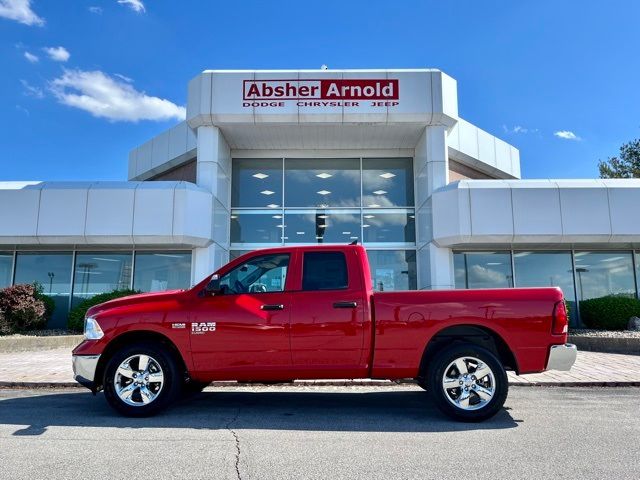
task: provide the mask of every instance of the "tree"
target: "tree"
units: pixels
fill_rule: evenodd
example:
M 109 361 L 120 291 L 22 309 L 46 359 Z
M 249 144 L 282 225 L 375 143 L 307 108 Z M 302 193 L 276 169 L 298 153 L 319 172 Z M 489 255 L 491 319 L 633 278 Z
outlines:
M 620 146 L 620 156 L 609 157 L 607 161 L 599 161 L 598 167 L 600 174 L 600 178 L 640 178 L 640 138 Z

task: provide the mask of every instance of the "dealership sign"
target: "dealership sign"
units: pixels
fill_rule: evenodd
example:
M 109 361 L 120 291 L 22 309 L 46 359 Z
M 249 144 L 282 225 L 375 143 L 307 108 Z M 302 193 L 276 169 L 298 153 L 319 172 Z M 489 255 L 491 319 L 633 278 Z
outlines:
M 243 107 L 284 107 L 285 103 L 294 102 L 301 107 L 357 107 L 363 105 L 385 107 L 398 105 L 399 95 L 398 79 L 335 79 L 301 80 L 293 79 L 291 80 L 243 80 Z

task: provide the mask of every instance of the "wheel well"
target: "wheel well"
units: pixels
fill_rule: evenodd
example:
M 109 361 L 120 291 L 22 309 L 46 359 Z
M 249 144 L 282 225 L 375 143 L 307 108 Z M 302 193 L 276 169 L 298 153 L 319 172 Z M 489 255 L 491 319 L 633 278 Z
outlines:
M 456 325 L 444 329 L 433 336 L 425 348 L 420 365 L 419 379 L 425 378 L 428 365 L 431 360 L 441 351 L 445 348 L 455 343 L 472 343 L 483 347 L 494 353 L 506 369 L 511 370 L 518 371 L 518 366 L 514 356 L 511 350 L 503 339 L 495 332 L 488 328 L 474 325 Z
M 114 353 L 124 346 L 139 342 L 145 342 L 156 343 L 164 346 L 169 350 L 176 360 L 182 372 L 186 374 L 187 370 L 181 354 L 173 342 L 165 336 L 159 333 L 151 331 L 133 331 L 122 334 L 111 341 L 107 346 L 101 355 L 96 369 L 95 378 L 97 390 L 101 388 L 102 381 L 105 367 L 108 361 Z

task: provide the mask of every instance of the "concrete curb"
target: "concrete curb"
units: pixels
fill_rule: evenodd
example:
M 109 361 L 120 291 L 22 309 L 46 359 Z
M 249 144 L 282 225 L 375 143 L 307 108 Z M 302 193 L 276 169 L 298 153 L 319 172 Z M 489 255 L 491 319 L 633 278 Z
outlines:
M 50 350 L 62 348 L 67 348 L 72 349 L 82 341 L 83 335 L 61 335 L 59 336 L 6 336 L 0 337 L 0 353 L 9 353 L 35 351 Z
M 621 354 L 640 355 L 640 337 L 603 337 L 593 336 L 569 335 L 568 342 L 576 345 L 579 351 L 586 351 Z
M 509 382 L 509 387 L 640 387 L 640 381 L 627 381 L 605 382 L 598 381 L 588 382 L 559 382 L 542 381 L 538 382 L 521 383 L 519 382 Z M 415 385 L 415 382 L 409 381 L 400 381 L 396 382 L 388 381 L 295 381 L 290 383 L 275 384 L 275 386 L 309 386 L 324 387 L 328 386 L 339 387 L 353 386 L 370 387 L 385 387 L 397 385 Z M 20 382 L 0 381 L 0 389 L 42 389 L 65 388 L 85 388 L 75 382 Z M 273 386 L 260 383 L 234 382 L 213 382 L 206 388 L 230 388 L 252 386 Z

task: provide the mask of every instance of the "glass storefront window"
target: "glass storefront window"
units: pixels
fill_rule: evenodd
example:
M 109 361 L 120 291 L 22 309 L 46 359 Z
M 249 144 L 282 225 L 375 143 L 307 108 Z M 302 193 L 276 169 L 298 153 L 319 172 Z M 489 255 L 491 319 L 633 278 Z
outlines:
M 360 159 L 285 159 L 285 207 L 360 207 Z
M 556 286 L 561 288 L 568 304 L 572 327 L 577 325 L 577 319 L 576 296 L 573 279 L 571 253 L 570 251 L 560 252 L 539 252 L 530 251 L 526 252 L 514 252 L 515 281 L 517 287 L 543 287 Z
M 409 207 L 414 206 L 414 196 L 413 163 L 411 158 L 363 158 L 362 162 L 363 198 L 362 206 L 374 208 L 395 207 Z
M 249 207 L 253 208 L 260 207 L 276 208 L 282 206 L 282 159 L 234 159 L 232 169 L 232 207 Z
M 75 306 L 83 300 L 101 293 L 109 292 L 114 290 L 129 289 L 131 285 L 132 263 L 132 252 L 117 253 L 113 252 L 97 252 L 87 253 L 83 252 L 76 255 L 76 262 L 74 275 L 73 306 Z
M 189 288 L 191 277 L 191 252 L 136 252 L 135 257 L 134 280 L 134 289 L 146 292 L 154 292 L 158 291 Z
M 281 243 L 283 234 L 284 223 L 282 210 L 278 209 L 272 210 L 235 210 L 231 212 L 231 243 L 262 244 Z
M 55 303 L 55 308 L 48 326 L 50 328 L 66 328 L 66 320 L 68 311 L 73 257 L 71 252 L 50 253 L 46 252 L 18 252 L 16 259 L 15 284 L 30 284 L 37 282 L 43 287 L 43 293 L 51 297 Z
M 13 257 L 13 253 L 0 252 L 0 289 L 11 285 L 12 279 Z
M 371 210 L 367 209 L 363 211 L 363 232 L 364 242 L 369 243 L 415 243 L 415 215 L 413 210 Z
M 636 295 L 636 289 L 634 275 L 632 256 L 631 252 L 575 252 L 575 259 L 576 285 L 580 301 L 610 295 L 623 295 L 632 297 Z
M 467 288 L 471 289 L 490 288 L 507 288 L 513 286 L 513 276 L 511 266 L 511 257 L 510 252 L 463 252 L 465 253 L 454 253 L 455 283 L 456 288 Z
M 332 210 L 317 209 L 313 210 L 285 210 L 285 242 L 289 244 L 314 243 L 342 243 L 347 244 L 360 239 L 360 211 L 356 209 L 352 210 Z
M 412 250 L 367 250 L 370 266 L 373 288 L 379 291 L 412 290 L 417 289 L 416 260 L 416 252 Z

